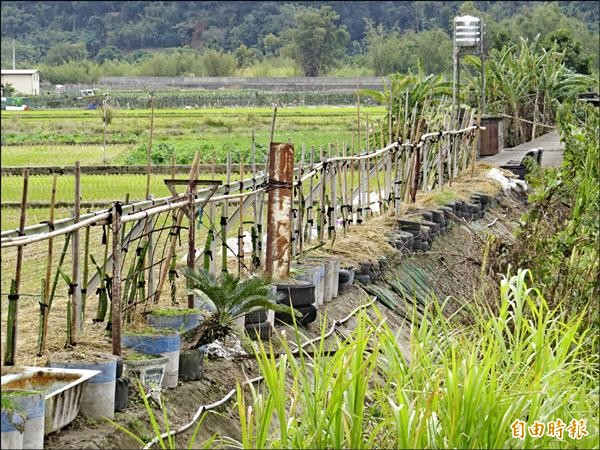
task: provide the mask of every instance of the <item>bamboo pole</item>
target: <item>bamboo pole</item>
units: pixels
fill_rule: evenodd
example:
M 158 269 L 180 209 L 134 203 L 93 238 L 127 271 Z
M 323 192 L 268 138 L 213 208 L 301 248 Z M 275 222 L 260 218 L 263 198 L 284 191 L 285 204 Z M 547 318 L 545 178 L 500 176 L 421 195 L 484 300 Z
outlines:
M 313 196 L 313 192 L 314 176 L 311 176 L 309 180 L 308 206 L 307 209 L 307 235 L 306 239 L 308 243 L 312 243 L 312 232 L 314 221 L 314 214 L 313 209 L 314 203 Z M 314 146 L 311 146 L 310 159 L 310 163 L 309 172 L 313 171 L 314 164 L 315 152 Z
M 80 284 L 80 239 L 79 230 L 74 230 L 72 238 L 72 276 L 71 281 L 72 285 L 70 288 L 72 292 L 71 317 L 71 324 L 70 345 L 76 345 L 78 338 L 78 334 L 82 332 L 83 325 L 81 316 L 82 310 Z M 74 219 L 74 223 L 78 223 L 80 216 L 80 202 L 81 198 L 80 187 L 80 162 L 76 160 L 75 167 L 75 172 Z
M 476 160 L 477 146 L 479 134 L 474 132 L 473 133 L 475 137 L 474 140 L 473 138 L 471 157 L 472 161 L 471 162 L 471 180 L 474 176 L 474 172 L 475 170 Z M 477 122 L 477 126 L 478 128 L 481 124 L 481 111 L 478 111 Z
M 336 184 L 337 162 L 329 163 L 330 179 L 330 205 L 328 209 L 330 213 L 329 220 L 328 235 L 330 240 L 335 238 L 336 233 L 337 217 L 337 188 Z M 330 143 L 328 150 L 329 157 L 331 157 L 331 145 Z M 338 147 L 336 142 L 336 157 L 338 156 L 337 153 Z
M 344 161 L 340 169 L 342 171 L 343 189 L 342 187 L 343 197 L 343 206 L 346 210 L 343 216 L 343 225 L 344 235 L 346 235 L 351 219 L 352 208 L 349 204 L 351 200 L 349 202 L 348 181 L 347 177 L 348 175 L 348 161 Z M 342 148 L 342 155 L 344 158 L 347 156 L 347 152 L 346 143 L 343 143 Z
M 45 349 L 45 340 L 47 333 L 49 307 L 50 291 L 50 279 L 52 270 L 53 248 L 54 238 L 48 238 L 48 253 L 45 277 L 45 291 L 43 297 L 44 299 L 42 303 L 42 330 L 41 337 L 38 343 L 37 350 L 37 355 L 41 357 Z M 50 207 L 49 219 L 48 223 L 51 229 L 53 228 L 57 185 L 57 176 L 56 172 L 53 176 L 51 192 Z
M 353 208 L 354 201 L 353 197 L 354 187 L 354 180 L 355 164 L 352 160 L 351 171 L 351 192 L 350 201 L 352 205 L 352 210 Z M 359 175 L 359 191 L 358 189 L 359 194 L 357 200 L 356 217 L 356 221 L 353 223 L 361 223 L 359 222 L 361 207 L 361 200 L 360 179 Z M 355 134 L 353 133 L 352 137 L 352 141 L 351 156 L 354 156 L 355 152 Z M 351 218 L 353 219 L 354 214 L 353 212 Z M 359 166 L 363 163 L 359 161 Z
M 318 213 L 319 211 L 318 222 L 318 238 L 319 242 L 324 243 L 324 229 L 326 221 L 325 201 L 326 193 L 326 187 L 325 182 L 327 177 L 326 168 L 326 160 L 324 156 L 323 146 L 319 147 L 320 156 L 320 160 L 323 166 L 321 174 L 319 189 L 319 206 Z
M 9 303 L 7 321 L 6 346 L 5 351 L 4 364 L 7 366 L 15 365 L 18 328 L 18 303 L 21 278 L 23 255 L 23 246 L 18 246 L 17 251 L 15 277 L 12 281 L 9 296 Z M 19 227 L 20 233 L 25 229 L 29 177 L 29 173 L 28 169 L 23 169 L 23 185 L 20 214 Z
M 222 204 L 221 225 L 221 272 L 228 272 L 227 265 L 227 245 L 226 241 L 227 237 L 228 204 L 228 201 L 229 200 L 225 199 Z M 229 193 L 229 187 L 231 183 L 231 153 L 232 152 L 228 151 L 227 158 L 226 181 L 227 189 L 227 193 Z
M 121 225 L 121 206 L 119 202 L 115 202 L 112 209 L 112 240 L 113 267 L 111 308 L 112 338 L 112 349 L 113 355 L 121 356 L 121 327 L 122 319 L 121 296 L 122 245 L 120 229 Z
M 298 212 L 297 216 L 296 239 L 296 246 L 292 246 L 292 250 L 296 249 L 297 253 L 301 253 L 303 250 L 304 239 L 303 226 L 304 222 L 305 198 L 301 181 L 304 170 L 306 148 L 305 144 L 302 144 L 301 151 L 301 156 L 299 164 L 298 175 L 297 179 L 300 183 L 297 188 L 298 198 Z
M 90 236 L 90 227 L 86 227 L 84 237 L 84 252 L 83 269 L 83 273 L 81 283 L 81 298 L 82 304 L 81 311 L 82 323 L 85 322 L 85 310 L 87 294 L 87 288 L 89 272 Z
M 150 183 L 152 160 L 151 161 L 152 151 L 153 132 L 154 122 L 154 93 L 150 93 L 150 97 L 151 111 L 150 126 L 149 143 L 147 157 L 147 166 L 146 189 L 146 194 L 145 198 L 149 200 L 150 188 Z
M 157 287 L 154 297 L 154 304 L 158 303 L 161 293 L 162 288 L 166 279 L 172 257 L 175 251 L 175 247 L 177 240 L 177 236 L 183 219 L 184 213 L 183 209 L 179 209 L 176 214 L 173 229 L 175 230 L 175 234 L 171 237 L 171 241 L 167 249 L 167 254 L 162 264 Z M 189 175 L 189 179 L 195 179 L 197 175 L 199 161 L 200 157 L 197 151 Z
M 366 169 L 365 173 L 366 181 L 366 199 L 365 218 L 368 218 L 366 211 L 370 211 L 369 212 L 372 218 L 373 213 L 371 207 L 371 193 L 370 172 L 371 174 L 370 165 L 370 158 L 366 160 Z M 369 118 L 368 114 L 369 113 L 365 114 L 366 138 L 366 154 L 370 154 L 370 137 Z
M 239 216 L 238 239 L 238 273 L 241 277 L 242 269 L 244 262 L 244 241 L 243 243 L 244 231 L 243 221 L 244 215 L 244 209 L 243 211 L 244 200 L 240 198 L 239 207 Z M 243 156 L 240 156 L 240 183 L 243 183 L 244 177 L 244 165 Z M 240 190 L 243 191 L 243 189 Z
M 209 206 L 209 219 L 210 227 L 209 232 L 212 238 L 210 244 L 210 262 L 209 271 L 214 275 L 216 272 L 216 259 L 217 244 L 215 236 L 215 203 L 210 201 Z M 216 159 L 216 155 L 213 151 L 212 157 L 211 172 L 211 180 L 215 178 Z

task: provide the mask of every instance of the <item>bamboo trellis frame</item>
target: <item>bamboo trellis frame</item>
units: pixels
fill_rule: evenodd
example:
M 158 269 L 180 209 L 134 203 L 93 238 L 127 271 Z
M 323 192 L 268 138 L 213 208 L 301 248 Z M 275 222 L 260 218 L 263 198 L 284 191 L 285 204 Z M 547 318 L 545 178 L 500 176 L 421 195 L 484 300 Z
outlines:
M 402 201 L 408 197 L 411 180 L 415 179 L 415 167 L 419 172 L 417 188 L 425 192 L 438 185 L 449 183 L 472 164 L 472 143 L 477 131 L 482 128 L 475 124 L 472 114 L 462 122 L 462 129 L 423 133 L 413 143 L 408 139 L 381 146 L 383 136 L 373 132 L 373 137 L 380 140 L 378 148 L 361 150 L 342 144 L 341 153 L 338 144 L 326 147 L 328 152 L 321 151 L 321 158 L 315 158 L 314 149 L 303 149 L 296 170 L 294 197 L 295 218 L 293 227 L 292 254 L 297 255 L 314 243 L 314 223 L 319 221 L 318 240 L 323 242 L 335 237 L 337 232 L 346 233 L 351 224 L 356 224 L 353 215 L 372 208 L 370 188 L 375 189 L 373 204 L 379 204 L 381 210 L 385 208 L 393 209 L 398 214 Z M 114 204 L 111 209 L 81 215 L 78 221 L 67 219 L 56 221 L 50 227 L 46 224 L 2 232 L 0 243 L 2 249 L 25 246 L 60 236 L 74 236 L 79 230 L 97 226 L 114 226 L 117 218 L 119 229 L 132 222 L 131 234 L 120 236 L 118 242 L 105 243 L 122 248 L 137 237 L 141 228 L 147 228 L 149 233 L 155 233 L 159 224 L 158 217 L 162 214 L 181 214 L 193 204 L 196 208 L 208 202 L 207 208 L 201 208 L 202 218 L 217 226 L 215 215 L 220 205 L 228 204 L 225 227 L 214 226 L 214 239 L 208 248 L 214 251 L 228 251 L 227 236 L 235 230 L 238 246 L 243 245 L 242 235 L 250 231 L 247 219 L 250 214 L 253 230 L 259 230 L 258 243 L 262 242 L 262 208 L 267 190 L 265 172 L 258 172 L 254 152 L 250 178 L 243 179 L 244 165 L 240 166 L 240 180 L 217 186 L 211 198 L 209 189 L 202 189 L 197 192 L 121 205 L 116 219 Z M 250 264 L 245 264 L 244 254 L 238 252 L 236 258 L 240 272 L 245 268 L 250 271 Z M 416 119 L 405 136 L 414 138 L 419 135 Z M 152 279 L 156 265 L 142 269 L 148 274 L 144 279 Z M 419 168 L 415 157 L 416 149 L 424 156 L 423 165 Z M 264 267 L 263 251 L 252 251 L 259 259 L 259 268 Z M 106 269 L 116 271 L 112 254 L 108 259 Z M 88 288 L 83 297 L 92 293 L 89 279 L 82 284 Z M 160 293 L 149 288 L 148 298 Z M 153 257 L 155 261 L 164 261 L 164 254 Z M 197 249 L 204 248 L 204 242 L 197 242 Z M 211 254 L 214 263 L 218 255 Z M 120 277 L 113 273 L 113 281 Z

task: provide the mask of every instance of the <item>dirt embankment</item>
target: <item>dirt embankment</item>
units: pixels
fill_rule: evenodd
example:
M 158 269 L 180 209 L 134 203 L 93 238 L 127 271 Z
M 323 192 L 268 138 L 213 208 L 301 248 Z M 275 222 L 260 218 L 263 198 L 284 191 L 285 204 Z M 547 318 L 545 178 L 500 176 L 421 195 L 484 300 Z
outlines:
M 448 233 L 437 238 L 429 251 L 411 254 L 389 253 L 389 247 L 381 251 L 387 253 L 388 264 L 376 285 L 387 289 L 394 280 L 402 280 L 409 268 L 413 274 L 418 273 L 423 285 L 443 300 L 451 297 L 444 305 L 448 314 L 459 311 L 461 320 L 468 321 L 468 313 L 464 306 L 468 302 L 485 302 L 492 305 L 497 297 L 497 287 L 500 274 L 493 271 L 499 266 L 491 261 L 486 250 L 494 240 L 507 241 L 515 239 L 512 233 L 526 207 L 524 195 L 513 193 L 497 195 L 483 218 L 475 221 L 454 223 Z M 165 391 L 162 396 L 167 408 L 171 429 L 181 426 L 190 421 L 200 405 L 218 401 L 239 383 L 259 375 L 256 364 L 251 357 L 243 357 L 233 360 L 205 360 L 205 375 L 202 381 L 182 383 L 177 389 Z M 139 448 L 140 444 L 110 423 L 96 422 L 78 418 L 73 424 L 47 438 L 45 444 L 46 449 L 71 448 Z M 319 315 L 319 319 L 301 330 L 303 341 L 318 336 L 321 325 L 329 329 L 333 323 L 347 316 L 359 306 L 368 303 L 373 296 L 354 284 L 348 291 L 324 306 Z M 196 448 L 216 434 L 239 440 L 241 435 L 235 395 L 232 400 L 207 414 L 196 438 Z M 125 412 L 117 413 L 115 421 L 147 441 L 154 437 L 147 414 L 139 398 Z M 410 319 L 410 304 L 394 311 L 376 301 L 378 310 L 391 328 L 398 331 L 399 340 L 408 357 Z M 369 234 L 368 227 L 375 227 L 379 236 L 392 229 L 393 221 L 381 219 L 368 222 L 356 236 L 357 240 Z M 351 318 L 335 330 L 339 337 L 351 332 L 356 324 L 355 318 Z M 294 339 L 293 329 L 278 326 L 275 338 Z M 176 438 L 177 447 L 186 447 L 195 427 Z M 344 251 L 340 251 L 343 267 L 356 263 L 356 253 L 350 258 L 344 258 Z M 374 319 L 378 318 L 372 307 L 366 307 L 367 313 Z M 160 423 L 162 424 L 162 411 L 155 409 Z M 377 254 L 360 256 L 372 260 Z

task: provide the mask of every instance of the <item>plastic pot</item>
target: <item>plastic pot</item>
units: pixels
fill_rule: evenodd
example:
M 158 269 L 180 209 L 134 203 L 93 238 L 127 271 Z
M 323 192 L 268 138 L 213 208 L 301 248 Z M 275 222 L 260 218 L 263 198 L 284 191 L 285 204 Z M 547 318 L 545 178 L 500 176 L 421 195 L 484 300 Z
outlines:
M 162 385 L 165 388 L 177 388 L 180 347 L 180 336 L 178 332 L 173 334 L 163 335 L 124 335 L 122 338 L 122 343 L 124 347 L 130 348 L 140 353 L 159 356 L 158 355 L 166 356 L 169 361 L 166 368 Z
M 63 353 L 50 356 L 48 367 L 74 369 L 97 370 L 101 373 L 91 378 L 84 389 L 81 399 L 80 413 L 86 417 L 100 419 L 104 417 L 113 420 L 115 407 L 114 403 L 117 366 L 117 360 L 115 356 L 110 354 L 98 355 L 90 355 L 90 360 L 86 360 L 78 361 L 70 358 L 70 353 Z

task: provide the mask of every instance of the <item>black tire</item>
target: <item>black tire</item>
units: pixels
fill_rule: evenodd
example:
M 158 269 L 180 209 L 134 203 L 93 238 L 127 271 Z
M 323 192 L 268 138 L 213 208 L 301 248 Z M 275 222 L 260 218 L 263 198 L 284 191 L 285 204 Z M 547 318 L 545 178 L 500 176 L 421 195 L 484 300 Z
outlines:
M 294 308 L 303 316 L 300 318 L 296 318 L 296 323 L 305 326 L 311 323 L 316 320 L 317 315 L 317 311 L 314 305 L 309 305 L 304 307 Z M 293 319 L 291 315 L 287 313 L 275 312 L 275 319 L 281 322 L 288 324 L 293 324 Z
M 374 267 L 373 263 L 369 262 L 361 262 L 360 264 L 359 262 L 360 270 L 360 274 L 367 275 L 371 273 L 374 269 Z
M 365 274 L 359 273 L 361 274 L 355 274 L 355 281 L 357 281 L 361 284 L 367 284 L 371 283 L 371 277 L 369 274 Z
M 249 337 L 253 340 L 268 340 L 272 333 L 272 328 L 270 322 L 266 321 L 262 321 L 264 322 L 249 324 L 245 325 L 245 330 Z
M 129 398 L 129 379 L 118 377 L 115 384 L 115 397 L 114 408 L 115 412 L 119 412 L 129 407 L 130 403 Z
M 427 221 L 423 221 L 423 225 L 427 227 L 434 232 L 429 234 L 437 234 L 440 228 L 440 224 L 439 224 L 435 222 Z
M 433 210 L 431 212 L 433 220 L 431 221 L 441 224 L 443 224 L 445 220 L 445 216 L 443 211 L 439 210 Z
M 417 231 L 419 230 L 421 225 L 420 222 L 402 219 L 398 219 L 396 222 L 399 229 L 405 231 Z
M 255 324 L 263 322 L 267 320 L 267 311 L 265 310 L 260 310 L 258 311 L 252 312 L 245 315 L 245 323 L 246 325 L 251 324 Z
M 338 288 L 338 293 L 341 294 L 345 292 L 352 286 L 352 282 L 348 282 L 344 283 L 339 283 Z
M 298 284 L 292 284 L 274 283 L 277 287 L 277 291 L 284 294 L 285 298 L 279 301 L 280 304 L 289 305 L 296 307 L 305 306 L 309 305 L 315 302 L 315 286 L 309 282 L 297 281 Z
M 116 356 L 116 379 L 121 378 L 121 377 L 123 373 L 123 361 L 122 357 L 118 356 Z
M 339 272 L 339 284 L 343 284 L 346 283 L 351 280 L 352 276 L 352 275 L 349 270 L 344 269 L 340 269 Z
M 433 213 L 429 211 L 423 211 L 422 213 L 421 211 L 421 215 L 425 220 L 429 221 L 432 221 L 433 219 Z

